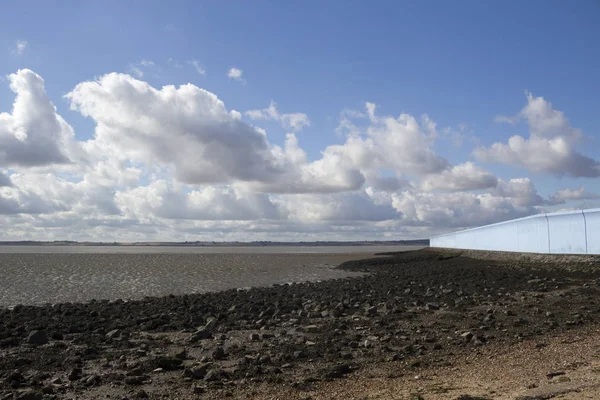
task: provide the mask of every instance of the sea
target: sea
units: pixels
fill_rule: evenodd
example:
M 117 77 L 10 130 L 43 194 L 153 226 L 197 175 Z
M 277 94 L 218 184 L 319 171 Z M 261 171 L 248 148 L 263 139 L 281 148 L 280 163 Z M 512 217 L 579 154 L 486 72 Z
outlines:
M 18 304 L 28 305 L 51 304 L 70 302 L 87 302 L 91 300 L 133 300 L 151 296 L 159 296 L 201 293 L 231 289 L 244 289 L 271 285 L 361 276 L 361 273 L 341 270 L 336 267 L 343 262 L 374 257 L 378 253 L 413 250 L 421 247 L 381 245 L 377 246 L 214 246 L 183 247 L 179 246 L 0 246 L 0 307 L 12 307 Z

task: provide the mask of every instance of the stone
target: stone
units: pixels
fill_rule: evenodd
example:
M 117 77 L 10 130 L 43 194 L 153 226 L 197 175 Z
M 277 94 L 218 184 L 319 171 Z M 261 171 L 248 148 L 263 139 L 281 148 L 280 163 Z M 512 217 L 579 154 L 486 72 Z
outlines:
M 473 333 L 469 331 L 468 331 L 461 334 L 460 337 L 467 341 L 470 341 L 472 339 L 473 335 Z
M 228 357 L 227 356 L 227 355 L 222 347 L 216 347 L 213 351 L 211 356 L 213 360 L 222 360 Z
M 20 400 L 42 400 L 43 398 L 43 394 L 39 392 L 35 391 L 26 391 L 18 395 L 17 399 Z
M 202 379 L 206 376 L 208 368 L 211 365 L 207 364 L 197 366 L 193 368 L 190 370 L 191 374 L 191 376 L 195 379 Z
M 47 394 L 53 394 L 54 392 L 54 387 L 50 385 L 49 385 L 42 387 L 42 393 Z
M 203 394 L 205 392 L 205 388 L 204 388 L 200 386 L 195 386 L 192 388 L 192 392 L 195 394 Z
M 215 369 L 208 371 L 205 377 L 204 376 L 204 380 L 209 382 L 212 381 L 216 381 L 220 379 L 222 375 L 222 371 L 219 369 Z
M 341 378 L 352 371 L 352 367 L 348 364 L 339 364 L 337 365 L 332 367 L 327 371 L 325 372 L 324 377 L 327 379 L 336 379 Z
M 125 384 L 130 385 L 140 385 L 144 383 L 147 378 L 146 376 L 135 376 L 133 377 L 129 377 L 125 378 Z
M 315 325 L 309 325 L 304 327 L 304 331 L 307 333 L 318 333 L 319 331 L 319 327 Z
M 178 359 L 185 360 L 187 357 L 187 351 L 186 349 L 182 349 L 174 354 L 174 357 Z
M 116 329 L 112 330 L 105 335 L 108 338 L 112 339 L 120 336 L 121 331 L 119 329 Z
M 28 344 L 37 345 L 42 345 L 47 344 L 49 340 L 48 339 L 46 332 L 42 330 L 35 330 L 30 332 L 27 338 L 27 342 Z
M 183 360 L 177 358 L 165 357 L 161 357 L 157 359 L 157 367 L 167 371 L 170 371 L 178 369 L 183 363 Z
M 149 396 L 147 392 L 143 390 L 141 390 L 137 392 L 135 397 L 139 399 L 144 399 L 149 398 Z
M 69 372 L 68 377 L 70 381 L 72 381 L 79 380 L 82 376 L 83 372 L 81 368 L 74 368 Z
M 249 337 L 251 341 L 259 341 L 260 339 L 260 335 L 256 333 L 254 333 L 250 334 L 250 337 Z
M 198 341 L 212 338 L 212 333 L 211 331 L 204 328 L 201 328 L 195 332 L 190 336 L 189 341 L 192 343 L 198 342 Z
M 438 303 L 426 303 L 425 307 L 426 307 L 427 310 L 431 310 L 433 311 L 441 309 Z

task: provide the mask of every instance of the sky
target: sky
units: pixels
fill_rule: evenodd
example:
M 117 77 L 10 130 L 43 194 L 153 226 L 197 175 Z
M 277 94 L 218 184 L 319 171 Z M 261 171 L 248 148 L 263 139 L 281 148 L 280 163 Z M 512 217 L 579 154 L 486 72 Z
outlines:
M 254 1 L 184 1 L 13 2 L 0 13 L 0 240 L 159 241 L 235 241 L 394 240 L 424 238 L 451 231 L 542 213 L 562 210 L 600 207 L 600 6 L 600 1 L 417 1 Z

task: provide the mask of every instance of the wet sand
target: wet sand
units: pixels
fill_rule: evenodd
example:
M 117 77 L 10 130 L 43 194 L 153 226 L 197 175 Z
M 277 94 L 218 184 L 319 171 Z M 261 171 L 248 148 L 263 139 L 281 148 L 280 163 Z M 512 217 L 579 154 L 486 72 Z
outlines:
M 0 311 L 0 399 L 27 398 L 133 399 L 144 398 L 362 399 L 534 399 L 581 394 L 594 399 L 599 350 L 596 339 L 600 337 L 600 265 L 597 258 L 542 260 L 505 256 L 495 259 L 428 249 L 381 258 L 347 262 L 340 267 L 349 272 L 368 272 L 363 276 L 319 282 L 146 299 L 139 301 L 90 302 L 41 307 L 21 307 Z

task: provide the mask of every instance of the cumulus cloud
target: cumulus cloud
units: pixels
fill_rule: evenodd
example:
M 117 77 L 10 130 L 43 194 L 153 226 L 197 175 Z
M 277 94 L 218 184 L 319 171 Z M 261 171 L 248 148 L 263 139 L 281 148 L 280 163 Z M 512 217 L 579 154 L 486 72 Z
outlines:
M 243 80 L 242 78 L 243 72 L 242 70 L 238 68 L 233 67 L 229 69 L 227 75 L 230 79 L 241 81 Z
M 212 220 L 246 220 L 269 219 L 281 219 L 280 212 L 267 195 L 254 193 L 230 187 L 224 187 L 206 186 L 198 190 L 193 190 L 186 193 L 164 180 L 157 180 L 149 185 L 122 192 L 116 193 L 116 202 L 125 215 L 134 218 L 144 218 L 148 216 L 169 219 Z
M 11 113 L 0 113 L 0 167 L 30 167 L 54 164 L 69 163 L 71 159 L 70 155 L 74 150 L 74 133 L 72 128 L 62 117 L 57 114 L 56 109 L 45 93 L 44 79 L 30 70 L 24 69 L 9 75 L 10 87 L 16 96 Z
M 117 151 L 127 158 L 142 161 L 150 165 L 160 163 L 173 168 L 175 177 L 183 182 L 194 183 L 224 182 L 232 180 L 249 181 L 253 180 L 264 181 L 280 173 L 280 167 L 273 155 L 265 135 L 240 120 L 238 111 L 228 111 L 223 103 L 213 94 L 191 84 L 183 85 L 178 88 L 169 85 L 157 90 L 145 82 L 137 80 L 128 75 L 112 73 L 93 81 L 80 83 L 67 96 L 73 109 L 94 120 L 96 124 L 95 135 L 96 146 L 107 151 Z
M 250 110 L 245 112 L 246 116 L 253 120 L 274 120 L 280 122 L 284 128 L 293 130 L 294 131 L 300 131 L 305 127 L 310 126 L 310 121 L 307 115 L 303 113 L 296 113 L 280 114 L 278 110 L 275 102 L 271 101 L 269 107 L 262 109 Z
M 594 193 L 586 192 L 583 186 L 578 189 L 573 190 L 569 189 L 557 190 L 554 194 L 550 196 L 550 204 L 563 204 L 567 202 L 567 201 L 593 199 L 600 198 L 600 195 Z
M 12 186 L 12 182 L 10 178 L 10 177 L 5 174 L 0 172 L 0 187 L 7 187 Z
M 483 189 L 487 189 L 496 186 L 498 182 L 497 178 L 489 172 L 477 166 L 471 162 L 464 163 L 448 168 L 436 174 L 426 176 L 420 184 L 424 191 L 440 190 L 459 191 Z
M 382 115 L 375 103 L 366 103 L 362 111 L 345 110 L 341 115 L 339 143 L 324 147 L 316 157 L 307 155 L 295 133 L 288 133 L 282 145 L 269 141 L 267 132 L 242 120 L 241 113 L 227 108 L 216 95 L 193 85 L 155 87 L 129 75 L 113 73 L 77 85 L 66 96 L 72 109 L 91 119 L 95 125 L 93 138 L 77 142 L 72 129 L 58 114 L 45 93 L 43 79 L 27 69 L 8 76 L 16 98 L 11 112 L 0 114 L 0 227 L 0 239 L 149 240 L 252 240 L 392 239 L 426 237 L 432 234 L 524 216 L 543 211 L 543 207 L 571 200 L 597 198 L 583 189 L 561 190 L 547 198 L 542 198 L 529 178 L 500 179 L 471 161 L 453 165 L 433 150 L 435 142 L 451 136 L 438 134 L 436 122 L 426 115 L 416 118 L 410 114 Z M 563 116 L 531 96 L 532 107 L 519 114 L 519 119 L 527 119 L 533 137 L 543 140 L 564 140 L 572 150 L 582 134 L 571 127 Z M 270 119 L 281 123 L 293 131 L 309 125 L 305 114 L 281 114 L 273 102 L 267 108 L 247 111 L 246 116 L 253 120 Z
M 600 177 L 600 163 L 596 160 L 583 155 L 576 151 L 575 147 L 582 137 L 580 130 L 572 127 L 564 114 L 560 111 L 553 109 L 552 104 L 542 97 L 534 97 L 531 93 L 527 93 L 527 104 L 514 119 L 527 121 L 530 133 L 529 139 L 516 135 L 511 137 L 506 145 L 498 142 L 489 147 L 477 147 L 474 152 L 475 157 L 480 161 L 506 164 L 522 167 L 534 172 L 545 173 L 561 176 L 566 175 L 577 177 Z M 512 119 L 501 117 L 505 121 L 511 123 Z

